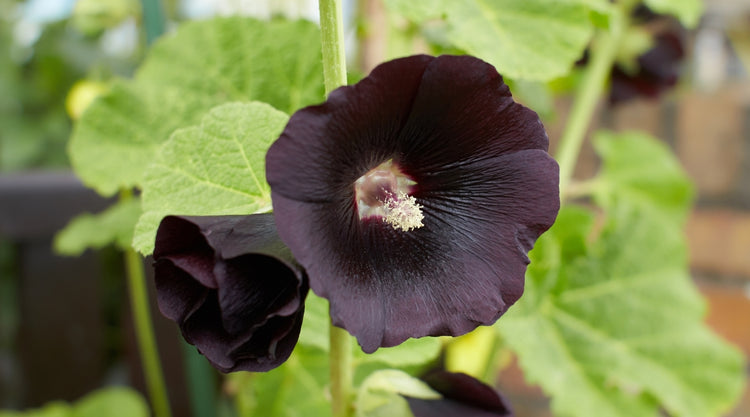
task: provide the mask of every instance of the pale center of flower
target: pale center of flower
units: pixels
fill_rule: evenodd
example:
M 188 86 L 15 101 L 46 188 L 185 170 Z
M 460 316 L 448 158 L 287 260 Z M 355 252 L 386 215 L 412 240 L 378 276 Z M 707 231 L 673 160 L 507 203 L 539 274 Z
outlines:
M 357 179 L 355 183 L 355 195 L 358 213 L 360 220 L 372 217 L 379 217 L 395 229 L 405 231 L 409 231 L 423 226 L 422 220 L 424 216 L 421 210 L 422 206 L 418 204 L 415 198 L 409 194 L 412 188 L 416 183 L 401 172 L 392 160 L 388 160 Z

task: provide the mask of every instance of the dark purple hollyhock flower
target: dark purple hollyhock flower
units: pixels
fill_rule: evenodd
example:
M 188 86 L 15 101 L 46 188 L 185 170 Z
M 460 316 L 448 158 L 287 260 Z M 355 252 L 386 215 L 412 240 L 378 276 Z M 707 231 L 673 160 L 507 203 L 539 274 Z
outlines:
M 614 67 L 611 76 L 611 83 L 609 100 L 611 104 L 618 104 L 639 97 L 655 98 L 676 84 L 679 76 L 681 63 L 684 56 L 682 41 L 678 33 L 666 32 L 654 36 L 654 46 L 637 59 L 638 71 L 633 74 L 627 72 L 618 66 Z
M 382 346 L 394 346 L 411 337 L 465 334 L 480 325 L 494 323 L 522 294 L 529 251 L 540 234 L 552 225 L 559 208 L 557 163 L 547 154 L 548 138 L 536 113 L 514 102 L 508 88 L 493 66 L 471 56 L 419 56 L 394 60 L 380 65 L 359 83 L 334 90 L 326 102 L 294 113 L 282 134 L 267 153 L 267 172 L 279 234 L 307 271 L 313 291 L 329 300 L 332 322 L 356 336 L 363 350 L 369 353 Z
M 306 275 L 293 258 L 287 247 L 278 239 L 272 214 L 260 214 L 248 216 L 209 216 L 205 217 L 169 216 L 163 219 L 158 229 L 154 254 L 155 264 L 155 277 L 159 309 L 164 315 L 178 324 L 186 341 L 194 345 L 220 371 L 267 371 L 280 365 L 289 357 L 298 339 L 304 311 L 304 301 L 308 288 Z
M 443 399 L 435 400 L 430 400 L 405 397 L 411 410 L 415 417 L 512 417 L 513 413 L 510 407 L 502 396 L 492 388 L 468 375 L 460 373 L 452 373 L 445 371 L 435 371 L 420 378 L 433 389 L 442 395 Z

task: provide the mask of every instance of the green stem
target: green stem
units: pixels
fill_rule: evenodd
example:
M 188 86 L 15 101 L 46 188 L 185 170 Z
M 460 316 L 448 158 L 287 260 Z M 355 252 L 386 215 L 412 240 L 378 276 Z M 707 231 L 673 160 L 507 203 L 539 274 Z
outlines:
M 353 415 L 353 408 L 351 403 L 353 396 L 352 382 L 353 378 L 352 371 L 352 339 L 346 330 L 331 325 L 329 330 L 330 332 L 330 350 L 329 354 L 330 360 L 331 393 L 332 399 L 332 417 L 349 417 Z
M 319 0 L 320 20 L 325 91 L 327 95 L 337 88 L 347 84 L 342 9 L 340 0 Z M 353 399 L 352 344 L 351 337 L 346 331 L 331 324 L 329 329 L 330 339 L 330 347 L 329 351 L 332 406 L 332 417 L 348 417 L 353 415 L 352 397 Z
M 171 413 L 155 337 L 150 313 L 148 292 L 147 291 L 142 259 L 132 248 L 127 248 L 124 253 L 132 311 L 137 340 L 147 387 L 156 417 L 171 417 Z M 132 198 L 132 193 L 124 191 L 120 195 L 121 200 L 126 200 Z
M 565 198 L 568 199 L 572 198 L 589 197 L 593 195 L 600 186 L 601 182 L 601 178 L 597 176 L 597 177 L 590 179 L 582 181 L 572 181 L 568 183 L 565 193 Z
M 144 24 L 146 32 L 147 44 L 150 45 L 160 36 L 165 32 L 165 17 L 161 2 L 160 0 L 141 0 Z
M 183 358 L 184 368 L 187 375 L 186 381 L 189 398 L 193 416 L 208 417 L 215 417 L 217 413 L 215 406 L 217 402 L 215 388 L 216 378 L 213 369 L 203 356 L 198 353 L 195 347 L 184 341 L 181 343 Z
M 342 12 L 341 4 L 340 0 L 319 0 L 320 18 L 324 80 L 326 95 L 341 86 L 347 84 L 345 51 L 343 38 L 344 36 Z
M 560 167 L 560 194 L 564 197 L 573 174 L 580 150 L 597 105 L 601 96 L 625 33 L 628 20 L 629 13 L 635 2 L 630 0 L 622 3 L 613 11 L 610 22 L 611 30 L 599 30 L 592 44 L 590 60 L 576 94 L 576 98 L 560 141 L 556 156 Z

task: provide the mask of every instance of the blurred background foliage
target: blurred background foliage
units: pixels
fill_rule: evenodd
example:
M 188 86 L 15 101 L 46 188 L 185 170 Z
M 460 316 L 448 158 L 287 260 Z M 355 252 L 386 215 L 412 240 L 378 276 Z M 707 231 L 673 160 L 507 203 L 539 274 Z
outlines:
M 115 77 L 130 78 L 144 57 L 147 42 L 139 0 L 0 0 L 0 139 L 0 173 L 38 169 L 68 169 L 69 163 L 65 152 L 73 122 L 92 98 L 109 87 Z M 722 6 L 715 6 L 712 13 L 704 17 L 697 31 L 686 37 L 691 42 L 682 65 L 678 89 L 711 93 L 721 82 L 720 77 L 735 77 L 745 79 L 750 58 L 750 23 L 738 24 L 726 18 Z M 382 12 L 373 15 L 367 8 L 376 1 L 349 1 L 349 18 L 356 30 L 348 38 L 362 48 L 346 53 L 353 61 L 349 67 L 365 72 L 385 58 L 417 50 L 426 50 L 433 53 L 458 52 L 446 39 L 446 27 L 432 20 L 422 25 Z M 180 21 L 213 14 L 249 14 L 267 17 L 284 9 L 297 11 L 286 15 L 315 19 L 317 1 L 295 0 L 243 1 L 233 0 L 162 0 L 170 30 Z M 554 140 L 557 109 L 555 99 L 574 90 L 580 78 L 579 70 L 575 70 L 566 76 L 547 82 L 508 79 L 516 96 L 542 114 Z M 14 265 L 18 247 L 0 238 L 0 356 L 14 347 L 13 338 L 18 326 L 14 316 L 18 301 L 13 295 L 19 286 Z M 636 57 L 653 45 L 639 32 L 633 32 L 629 46 L 618 62 L 625 72 L 633 72 Z M 120 313 L 123 289 L 121 277 L 117 275 L 105 302 Z M 108 337 L 116 339 L 123 337 L 115 328 Z M 729 4 L 733 1 L 705 1 L 714 4 Z M 355 17 L 352 11 L 356 2 L 360 8 Z M 113 326 L 123 324 L 112 320 Z M 738 65 L 744 58 L 745 67 Z M 725 37 L 724 27 L 730 28 Z M 390 0 L 386 4 L 399 3 Z
M 0 173 L 40 168 L 49 169 L 64 169 L 70 166 L 64 149 L 71 133 L 72 119 L 77 118 L 85 105 L 98 93 L 106 89 L 108 82 L 116 76 L 129 77 L 142 59 L 146 48 L 146 36 L 143 26 L 140 0 L 0 0 L 0 109 Z M 229 0 L 208 1 L 196 0 L 162 0 L 161 5 L 171 26 L 183 20 L 218 14 L 236 13 L 268 15 L 284 10 L 294 11 L 292 15 L 312 17 L 316 12 L 316 3 L 307 1 L 280 0 L 243 3 Z
M 35 168 L 62 168 L 68 166 L 65 148 L 71 129 L 71 120 L 66 111 L 66 100 L 73 87 L 80 95 L 86 89 L 108 80 L 114 75 L 130 75 L 141 57 L 141 49 L 118 45 L 113 37 L 127 37 L 127 20 L 135 18 L 137 13 L 112 19 L 104 17 L 112 14 L 112 10 L 74 12 L 74 1 L 45 2 L 37 1 L 0 0 L 0 76 L 0 151 L 0 171 L 4 172 Z M 115 5 L 121 2 L 100 2 L 100 6 Z M 134 26 L 129 32 L 136 33 Z

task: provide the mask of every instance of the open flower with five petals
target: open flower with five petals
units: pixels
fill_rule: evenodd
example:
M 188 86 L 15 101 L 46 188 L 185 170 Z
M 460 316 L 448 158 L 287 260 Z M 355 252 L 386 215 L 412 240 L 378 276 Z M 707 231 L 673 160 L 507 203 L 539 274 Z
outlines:
M 365 352 L 373 352 L 379 347 L 397 345 L 411 337 L 464 334 L 478 326 L 494 323 L 522 294 L 529 251 L 538 237 L 552 225 L 559 209 L 558 164 L 547 154 L 548 138 L 535 112 L 515 102 L 502 78 L 492 66 L 474 57 L 417 55 L 384 63 L 359 83 L 334 90 L 325 103 L 297 111 L 267 154 L 266 164 L 278 233 L 308 274 L 311 289 L 329 300 L 332 322 L 353 334 Z

